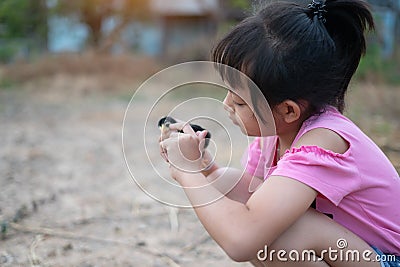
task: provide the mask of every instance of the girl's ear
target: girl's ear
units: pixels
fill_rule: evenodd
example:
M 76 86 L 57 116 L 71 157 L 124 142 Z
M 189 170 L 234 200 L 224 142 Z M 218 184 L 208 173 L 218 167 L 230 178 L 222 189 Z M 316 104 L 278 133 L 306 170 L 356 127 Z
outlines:
M 294 101 L 290 100 L 286 100 L 275 106 L 276 110 L 281 117 L 281 119 L 285 122 L 289 124 L 298 121 L 302 116 L 303 111 L 304 113 L 304 107 Z

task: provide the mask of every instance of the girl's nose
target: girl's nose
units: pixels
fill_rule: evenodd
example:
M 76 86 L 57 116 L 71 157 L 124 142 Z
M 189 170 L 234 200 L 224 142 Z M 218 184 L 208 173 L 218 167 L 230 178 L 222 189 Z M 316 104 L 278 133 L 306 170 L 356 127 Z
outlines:
M 228 92 L 226 96 L 223 101 L 224 109 L 229 112 L 231 112 L 233 107 L 232 102 L 231 92 Z

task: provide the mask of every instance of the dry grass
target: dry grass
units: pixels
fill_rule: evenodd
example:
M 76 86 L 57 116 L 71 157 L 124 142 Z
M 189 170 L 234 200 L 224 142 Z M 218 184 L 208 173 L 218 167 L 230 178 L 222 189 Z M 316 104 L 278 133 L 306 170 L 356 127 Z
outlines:
M 400 108 L 400 87 L 388 86 L 383 84 L 361 83 L 354 83 L 349 90 L 347 98 L 347 114 L 361 126 L 365 128 L 369 131 L 374 131 L 375 126 L 373 125 L 378 121 L 385 123 L 390 124 L 390 127 L 395 128 L 399 126 Z
M 97 54 L 90 51 L 85 53 L 70 54 L 48 55 L 44 56 L 29 62 L 24 61 L 1 67 L 0 80 L 7 81 L 7 85 L 16 83 L 21 84 L 60 76 L 73 77 L 83 77 L 96 79 L 99 84 L 110 85 L 110 86 L 102 86 L 109 88 L 111 85 L 117 85 L 128 82 L 142 80 L 160 69 L 159 64 L 154 59 L 138 55 L 117 55 Z
M 400 119 L 400 87 L 388 86 L 383 84 L 361 83 L 354 83 L 350 89 L 347 98 L 347 102 L 346 115 L 350 117 L 359 127 L 379 145 L 395 166 L 399 173 L 400 171 Z

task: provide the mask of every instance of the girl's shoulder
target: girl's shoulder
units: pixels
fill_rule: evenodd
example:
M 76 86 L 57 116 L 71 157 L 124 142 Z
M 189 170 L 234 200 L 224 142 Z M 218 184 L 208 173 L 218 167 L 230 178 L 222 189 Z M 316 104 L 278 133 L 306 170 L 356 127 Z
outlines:
M 364 173 L 359 175 L 380 177 L 384 176 L 395 177 L 399 176 L 393 165 L 376 143 L 369 137 L 356 125 L 333 107 L 328 107 L 326 111 L 305 121 L 292 144 L 291 151 L 286 151 L 285 155 L 300 156 L 310 159 L 310 161 L 319 159 L 321 165 L 323 162 L 335 162 L 341 166 L 348 165 L 360 170 L 364 170 Z
M 311 117 L 304 122 L 297 135 L 293 143 L 292 147 L 310 146 L 314 146 L 343 155 L 349 148 L 351 146 L 353 137 L 363 135 L 362 131 L 349 119 L 340 113 L 336 108 L 330 106 L 322 113 Z
M 324 128 L 316 128 L 307 132 L 301 136 L 293 146 L 293 147 L 312 146 L 316 146 L 325 150 L 331 151 L 340 154 L 344 154 L 349 148 L 349 142 L 336 132 L 330 129 Z

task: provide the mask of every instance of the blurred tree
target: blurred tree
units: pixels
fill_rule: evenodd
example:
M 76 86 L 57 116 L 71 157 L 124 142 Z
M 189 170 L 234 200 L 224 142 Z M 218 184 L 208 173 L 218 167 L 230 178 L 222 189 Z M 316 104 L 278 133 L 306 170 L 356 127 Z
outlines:
M 77 16 L 80 22 L 84 23 L 90 30 L 89 44 L 96 49 L 105 50 L 117 39 L 118 39 L 121 32 L 132 20 L 147 18 L 149 15 L 149 0 L 57 0 L 55 8 L 56 13 L 62 15 L 71 16 L 69 15 Z M 109 17 L 117 17 L 119 22 L 119 23 L 108 36 L 104 36 L 103 25 Z
M 31 40 L 43 48 L 47 48 L 47 35 L 48 31 L 47 22 L 47 9 L 46 0 L 0 0 L 0 38 L 9 39 L 22 38 Z
M 255 0 L 220 0 L 221 8 L 223 12 L 223 16 L 225 20 L 232 21 L 240 21 L 246 17 L 248 17 L 247 16 L 254 1 Z
M 55 11 L 57 13 L 68 16 L 77 16 L 80 22 L 84 23 L 89 28 L 90 32 L 90 36 L 89 43 L 94 46 L 97 46 L 101 38 L 101 33 L 102 25 L 105 19 L 111 16 L 113 10 L 112 7 L 112 2 L 107 0 L 59 0 L 56 6 Z
M 228 2 L 232 7 L 236 8 L 245 9 L 249 9 L 251 5 L 252 0 L 229 0 Z

